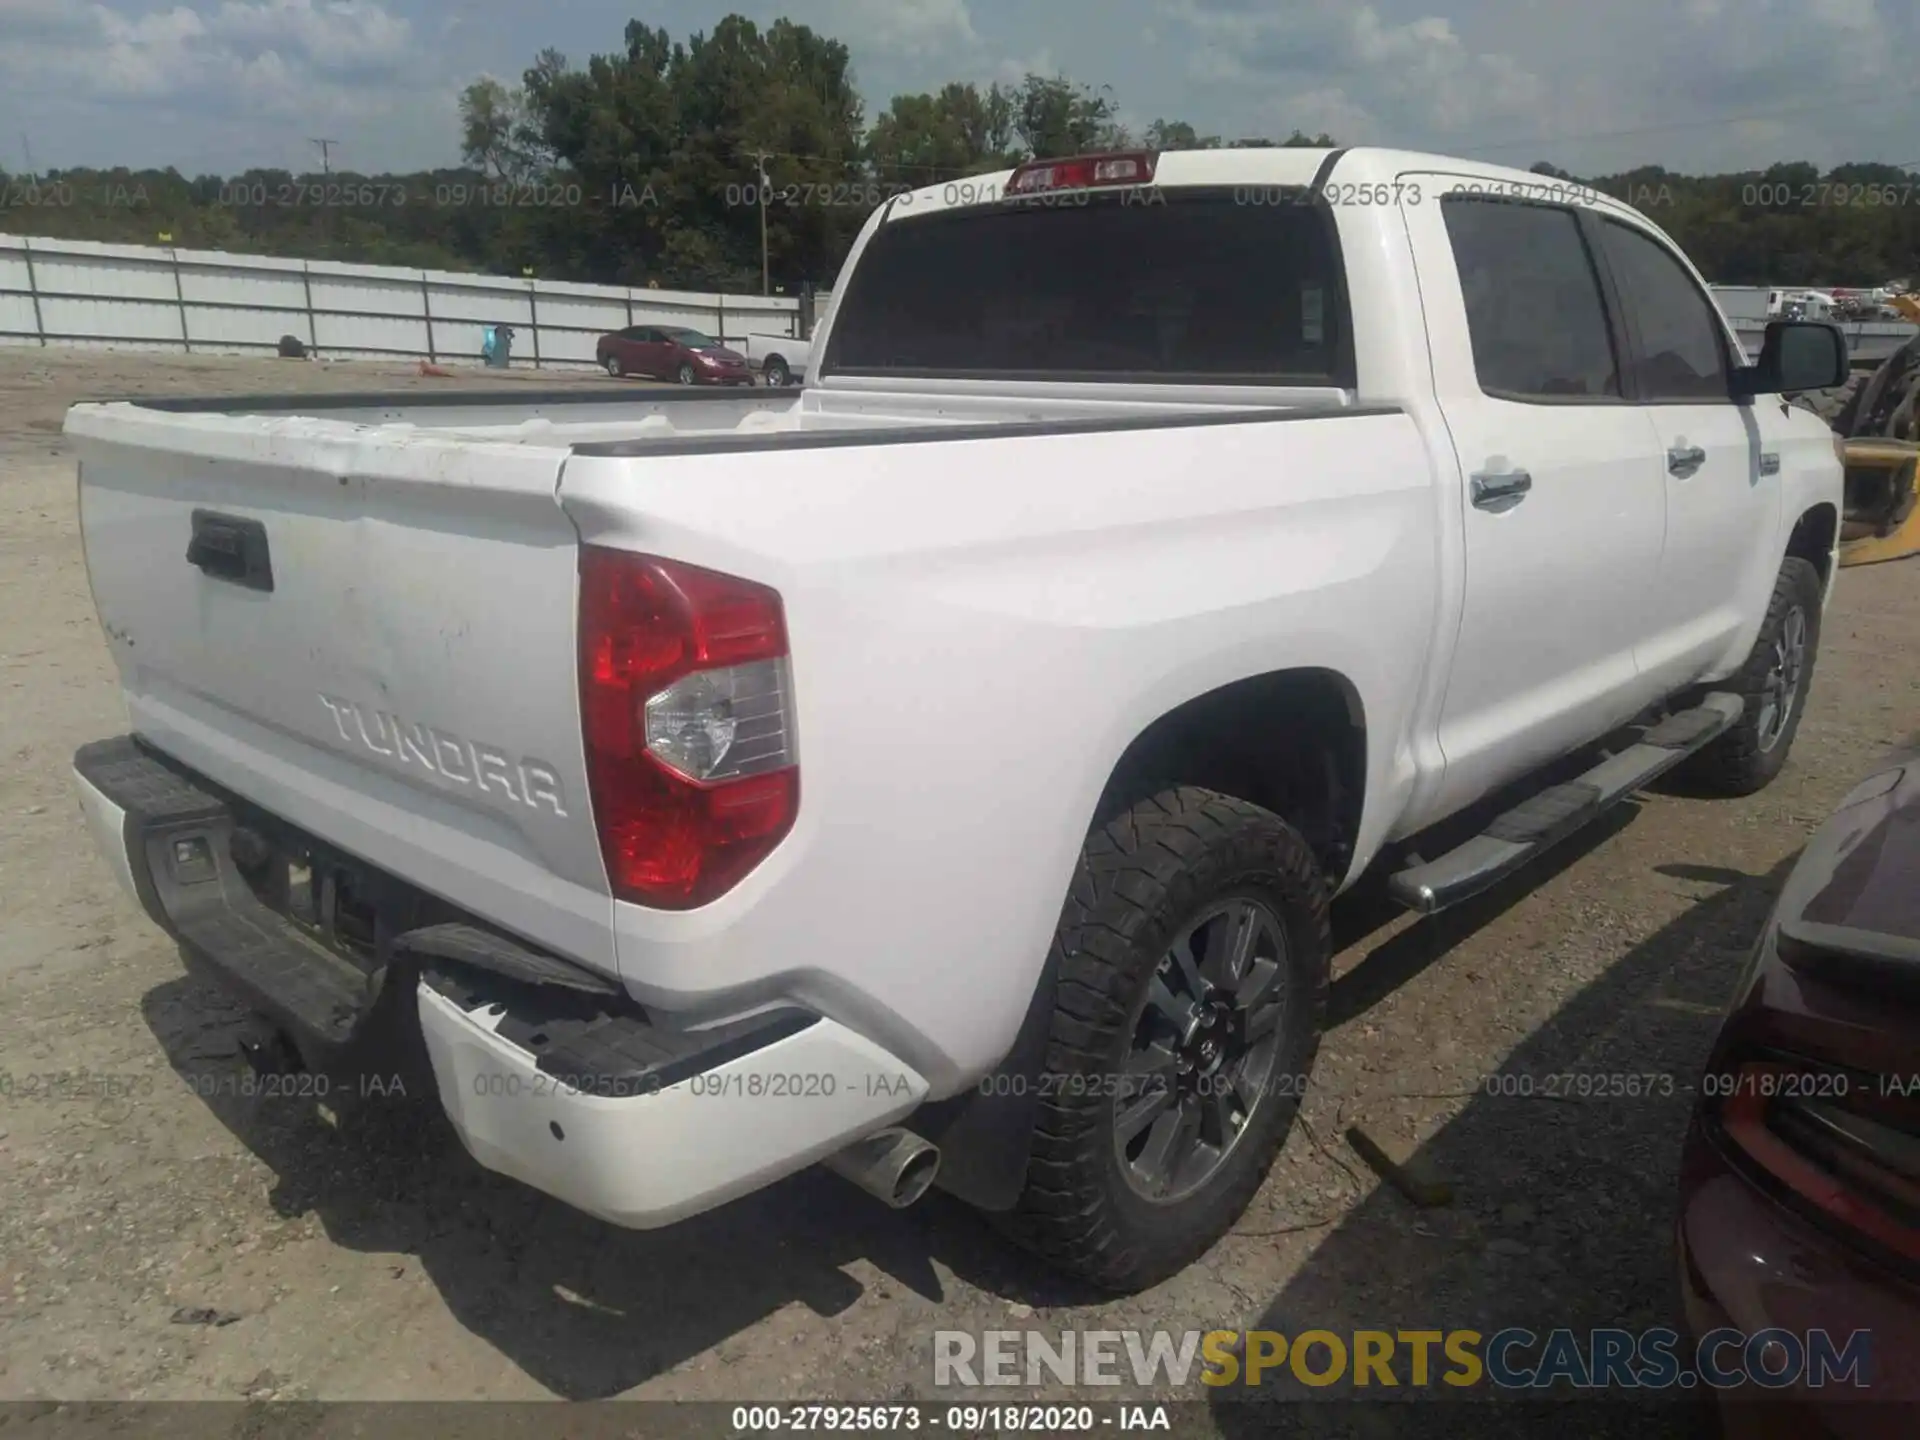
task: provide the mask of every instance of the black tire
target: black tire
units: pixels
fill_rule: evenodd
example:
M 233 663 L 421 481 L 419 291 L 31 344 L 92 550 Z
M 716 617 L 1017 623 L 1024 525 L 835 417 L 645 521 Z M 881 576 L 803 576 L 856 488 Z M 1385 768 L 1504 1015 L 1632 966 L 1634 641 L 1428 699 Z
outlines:
M 1781 569 L 1759 634 L 1743 668 L 1721 688 L 1741 695 L 1746 704 L 1736 724 L 1689 760 L 1680 771 L 1681 780 L 1711 793 L 1727 796 L 1751 795 L 1767 786 L 1784 767 L 1805 708 L 1817 654 L 1824 589 L 1818 571 L 1806 559 L 1788 557 Z M 1784 723 L 1775 718 L 1767 703 L 1780 704 L 1782 651 L 1789 647 L 1796 613 L 1804 630 L 1800 662 L 1791 678 Z
M 676 370 L 676 378 L 678 383 L 684 386 L 690 386 L 696 383 L 696 373 L 691 363 L 683 360 Z
M 1210 1249 L 1244 1213 L 1289 1134 L 1319 1044 L 1330 966 L 1328 887 L 1306 842 L 1278 816 L 1242 800 L 1195 787 L 1178 787 L 1137 802 L 1095 830 L 1084 847 L 1053 944 L 1058 981 L 1041 1101 L 1023 1193 L 1012 1213 L 998 1218 L 1011 1237 L 1064 1271 L 1112 1291 L 1132 1292 L 1172 1276 Z M 1212 1169 L 1189 1193 L 1157 1201 L 1138 1189 L 1119 1129 L 1124 1096 L 1115 1089 L 1142 1024 L 1157 973 L 1172 962 L 1170 947 L 1200 917 L 1222 903 L 1272 917 L 1282 938 L 1269 982 L 1282 990 L 1263 1084 Z M 1247 972 L 1261 962 L 1249 951 Z
M 609 376 L 616 379 L 623 378 L 626 373 L 623 360 L 617 355 L 609 355 L 604 363 L 604 367 Z
M 788 366 L 782 357 L 775 356 L 768 359 L 764 367 L 764 376 L 768 386 L 776 388 L 787 386 L 791 380 L 791 374 Z

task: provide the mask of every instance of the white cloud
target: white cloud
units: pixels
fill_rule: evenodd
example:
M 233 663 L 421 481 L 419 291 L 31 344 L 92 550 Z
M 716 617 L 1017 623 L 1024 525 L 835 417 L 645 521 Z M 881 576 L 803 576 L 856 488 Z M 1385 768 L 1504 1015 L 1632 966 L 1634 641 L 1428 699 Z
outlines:
M 1191 95 L 1185 113 L 1207 129 L 1325 129 L 1347 143 L 1379 142 L 1477 154 L 1522 165 L 1544 158 L 1585 173 L 1605 173 L 1651 162 L 1694 171 L 1756 167 L 1780 160 L 1908 159 L 1919 152 L 1920 105 L 1909 60 L 1920 44 L 1920 7 L 1911 0 L 1626 0 L 1579 6 L 1560 0 L 1377 0 L 1351 7 L 1324 0 L 1300 0 L 1284 8 L 1268 0 L 1152 0 L 1168 54 L 1186 54 L 1187 70 L 1161 103 L 1171 111 Z
M 184 4 L 137 14 L 102 4 L 64 5 L 57 0 L 8 0 L 2 16 L 13 41 L 0 50 L 0 85 L 62 88 L 70 99 L 157 104 L 181 103 L 208 110 L 254 115 L 303 113 L 317 120 L 352 116 L 390 96 L 409 67 L 424 63 L 408 22 L 369 0 L 230 0 L 198 8 Z
M 1859 32 L 1878 32 L 1881 22 L 1877 0 L 1808 0 L 1808 12 L 1814 20 L 1841 29 Z
M 1546 26 L 1528 37 L 1537 49 L 1552 44 L 1555 106 L 1524 132 L 1547 137 L 1538 152 L 1593 174 L 1651 161 L 1690 171 L 1758 168 L 1774 162 L 1805 159 L 1824 164 L 1867 158 L 1907 160 L 1913 148 L 1898 137 L 1913 133 L 1917 106 L 1908 58 L 1920 36 L 1920 12 L 1907 0 L 1693 0 L 1676 20 L 1662 0 L 1619 0 L 1610 12 L 1568 10 L 1559 26 Z
M 965 56 L 981 45 L 967 0 L 842 0 L 838 7 L 848 26 L 839 36 L 854 49 L 856 58 L 869 53 L 913 59 Z
M 226 0 L 208 23 L 212 34 L 223 44 L 293 51 L 312 68 L 323 73 L 385 72 L 412 56 L 413 37 L 410 23 L 365 0 L 240 0 Z
M 1061 74 L 1061 67 L 1051 48 L 1043 47 L 1024 56 L 1010 56 L 1002 59 L 994 66 L 991 78 L 994 83 L 1016 87 L 1030 74 L 1051 77 Z
M 1193 82 L 1234 92 L 1260 125 L 1330 131 L 1346 142 L 1409 141 L 1415 137 L 1452 134 L 1538 110 L 1547 91 L 1537 75 L 1512 55 L 1471 50 L 1445 16 L 1422 16 L 1396 24 L 1371 6 L 1315 0 L 1286 9 L 1251 8 L 1241 0 L 1163 0 L 1161 13 L 1183 27 L 1192 41 L 1188 68 Z
M 1920 95 L 1908 58 L 1920 52 L 1920 0 L 1360 0 L 807 0 L 725 0 L 763 24 L 785 15 L 847 45 L 871 115 L 898 94 L 932 89 L 949 80 L 1016 81 L 1029 70 L 1111 87 L 1129 122 L 1166 116 L 1227 136 L 1326 130 L 1345 143 L 1381 142 L 1478 154 L 1524 165 L 1543 158 L 1590 175 L 1653 162 L 1688 171 L 1758 167 L 1777 160 L 1920 159 Z M 636 14 L 682 38 L 720 12 L 674 0 L 459 0 L 53 0 L 0 0 L 0 138 L 27 131 L 40 164 L 153 163 L 231 170 L 246 164 L 304 165 L 316 157 L 304 137 L 326 133 L 346 142 L 335 162 L 371 169 L 452 161 L 458 148 L 457 89 L 483 70 L 516 76 L 546 44 L 576 57 L 620 49 L 621 26 Z

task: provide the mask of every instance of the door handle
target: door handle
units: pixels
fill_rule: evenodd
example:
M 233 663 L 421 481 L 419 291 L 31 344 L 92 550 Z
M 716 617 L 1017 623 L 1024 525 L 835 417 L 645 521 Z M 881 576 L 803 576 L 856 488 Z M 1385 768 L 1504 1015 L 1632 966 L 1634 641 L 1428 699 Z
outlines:
M 1670 448 L 1667 453 L 1668 467 L 1670 474 L 1682 478 L 1690 477 L 1704 464 L 1706 457 L 1705 451 L 1699 446 Z
M 258 520 L 227 515 L 196 508 L 190 516 L 190 541 L 186 554 L 187 562 L 213 578 L 229 581 L 250 589 L 273 592 L 274 585 L 268 537 L 264 525 Z
M 1472 504 L 1479 509 L 1504 510 L 1519 502 L 1531 490 L 1532 482 L 1530 474 L 1523 469 L 1497 474 L 1475 473 L 1470 476 L 1470 492 Z

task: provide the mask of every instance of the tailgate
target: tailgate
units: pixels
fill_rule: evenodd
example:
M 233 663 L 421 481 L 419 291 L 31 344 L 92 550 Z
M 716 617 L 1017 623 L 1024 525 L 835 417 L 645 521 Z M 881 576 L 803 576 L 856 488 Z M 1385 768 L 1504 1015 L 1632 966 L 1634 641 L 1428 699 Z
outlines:
M 580 728 L 575 648 L 577 537 L 554 497 L 566 451 L 306 418 L 159 411 L 118 403 L 75 407 L 65 428 L 80 460 L 80 518 L 93 595 L 137 733 L 221 785 L 349 852 L 537 943 L 614 974 L 608 889 L 589 806 Z

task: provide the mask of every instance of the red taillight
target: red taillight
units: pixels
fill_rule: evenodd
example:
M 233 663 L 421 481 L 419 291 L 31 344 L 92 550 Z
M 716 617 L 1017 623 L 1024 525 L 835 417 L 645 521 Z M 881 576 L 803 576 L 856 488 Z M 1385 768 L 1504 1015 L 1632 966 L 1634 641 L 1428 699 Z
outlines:
M 1848 1154 L 1844 1148 L 1795 1140 L 1806 1126 L 1784 1126 L 1775 1109 L 1811 1111 L 1851 1108 L 1874 1129 L 1882 1128 L 1867 1118 L 1888 1107 L 1869 1085 L 1858 1094 L 1834 1072 L 1822 1072 L 1774 1062 L 1749 1062 L 1712 1081 L 1719 1093 L 1716 1120 L 1723 1134 L 1749 1161 L 1840 1230 L 1852 1232 L 1908 1260 L 1920 1260 L 1920 1233 L 1910 1218 L 1920 1187 L 1868 1154 Z
M 791 828 L 799 805 L 783 608 L 777 592 L 749 581 L 658 558 L 587 546 L 581 548 L 579 641 L 584 741 L 594 816 L 613 892 L 619 898 L 661 909 L 689 909 L 707 903 L 731 888 L 775 848 Z
M 1130 152 L 1029 162 L 1016 169 L 1007 181 L 1006 194 L 1015 196 L 1055 190 L 1081 189 L 1110 185 L 1147 184 L 1153 181 L 1156 157 L 1152 152 Z

